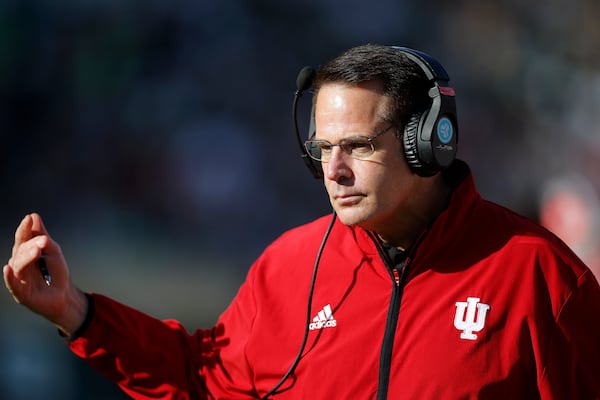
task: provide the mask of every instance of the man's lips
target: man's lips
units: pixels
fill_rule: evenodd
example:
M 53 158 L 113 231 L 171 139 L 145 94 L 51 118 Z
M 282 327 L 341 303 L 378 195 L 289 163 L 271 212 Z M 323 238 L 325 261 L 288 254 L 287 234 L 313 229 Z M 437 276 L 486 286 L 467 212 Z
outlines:
M 333 196 L 334 201 L 340 205 L 351 205 L 355 204 L 359 201 L 365 196 L 359 193 L 347 193 L 345 194 L 338 194 Z

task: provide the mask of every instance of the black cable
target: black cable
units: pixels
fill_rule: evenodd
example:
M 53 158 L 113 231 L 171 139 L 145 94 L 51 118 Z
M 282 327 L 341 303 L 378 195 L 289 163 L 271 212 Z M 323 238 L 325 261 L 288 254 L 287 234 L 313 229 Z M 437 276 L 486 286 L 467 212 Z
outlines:
M 314 263 L 312 276 L 308 299 L 306 323 L 302 343 L 298 352 L 290 368 L 277 384 L 262 397 L 261 400 L 267 400 L 269 396 L 273 395 L 289 377 L 293 373 L 301 358 L 308 339 L 309 330 L 309 326 L 311 319 L 312 309 L 312 301 L 315 285 L 318 268 L 323 251 L 336 219 L 336 213 L 334 211 L 329 225 L 324 235 Z

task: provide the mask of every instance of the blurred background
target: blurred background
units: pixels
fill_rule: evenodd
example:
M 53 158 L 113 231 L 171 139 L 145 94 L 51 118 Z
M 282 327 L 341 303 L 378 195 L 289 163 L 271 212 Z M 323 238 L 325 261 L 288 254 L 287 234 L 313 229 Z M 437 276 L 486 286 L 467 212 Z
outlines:
M 178 318 L 190 329 L 211 325 L 235 294 L 252 262 L 269 242 L 285 230 L 330 211 L 322 184 L 312 178 L 300 160 L 290 113 L 297 72 L 305 65 L 317 66 L 351 46 L 369 42 L 409 46 L 432 53 L 447 69 L 457 93 L 460 133 L 459 157 L 469 162 L 482 195 L 545 224 L 566 240 L 590 266 L 600 271 L 599 243 L 600 137 L 600 2 L 593 0 L 542 0 L 496 2 L 483 0 L 355 1 L 257 0 L 253 1 L 3 0 L 0 4 L 0 243 L 5 262 L 10 256 L 14 230 L 26 212 L 40 211 L 50 232 L 62 246 L 76 281 L 83 290 L 101 292 L 160 318 Z M 120 399 L 126 397 L 69 352 L 51 326 L 14 303 L 6 290 L 0 293 L 0 399 Z M 303 96 L 301 128 L 307 130 L 310 96 Z

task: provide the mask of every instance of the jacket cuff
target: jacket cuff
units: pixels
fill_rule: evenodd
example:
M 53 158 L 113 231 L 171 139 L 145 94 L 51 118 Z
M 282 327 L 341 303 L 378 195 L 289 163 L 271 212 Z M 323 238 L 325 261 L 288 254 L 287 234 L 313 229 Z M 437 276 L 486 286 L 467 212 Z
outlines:
M 95 312 L 95 301 L 93 296 L 88 293 L 84 293 L 87 299 L 87 303 L 88 305 L 85 317 L 83 322 L 79 328 L 70 336 L 67 336 L 64 332 L 59 329 L 58 330 L 59 335 L 64 338 L 68 341 L 72 341 L 77 339 L 84 334 L 91 322 L 94 316 Z

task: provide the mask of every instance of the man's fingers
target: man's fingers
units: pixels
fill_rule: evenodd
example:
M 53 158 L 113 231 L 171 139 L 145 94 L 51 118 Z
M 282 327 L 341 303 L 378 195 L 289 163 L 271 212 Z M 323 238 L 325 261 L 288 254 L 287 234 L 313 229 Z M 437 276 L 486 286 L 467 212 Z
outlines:
M 22 270 L 26 268 L 29 265 L 33 263 L 40 257 L 42 250 L 47 244 L 49 239 L 46 235 L 41 235 L 23 243 L 17 247 L 9 261 L 9 264 L 16 276 L 21 276 Z
M 8 265 L 3 266 L 3 274 L 5 285 L 12 296 L 17 303 L 20 303 L 20 281 L 15 275 L 13 269 Z
M 41 217 L 38 213 L 32 213 L 31 212 L 30 217 L 32 220 L 32 225 L 31 230 L 33 235 L 41 235 L 39 234 L 47 235 L 48 234 Z
M 46 229 L 40 216 L 36 213 L 32 213 L 25 216 L 15 231 L 15 240 L 12 251 L 13 259 L 18 251 L 20 246 L 36 237 L 47 237 L 37 246 L 41 249 L 48 245 L 49 243 Z
M 31 230 L 33 221 L 31 215 L 26 215 L 20 223 L 15 232 L 15 240 L 13 248 L 13 254 L 20 245 L 30 239 L 32 236 Z

